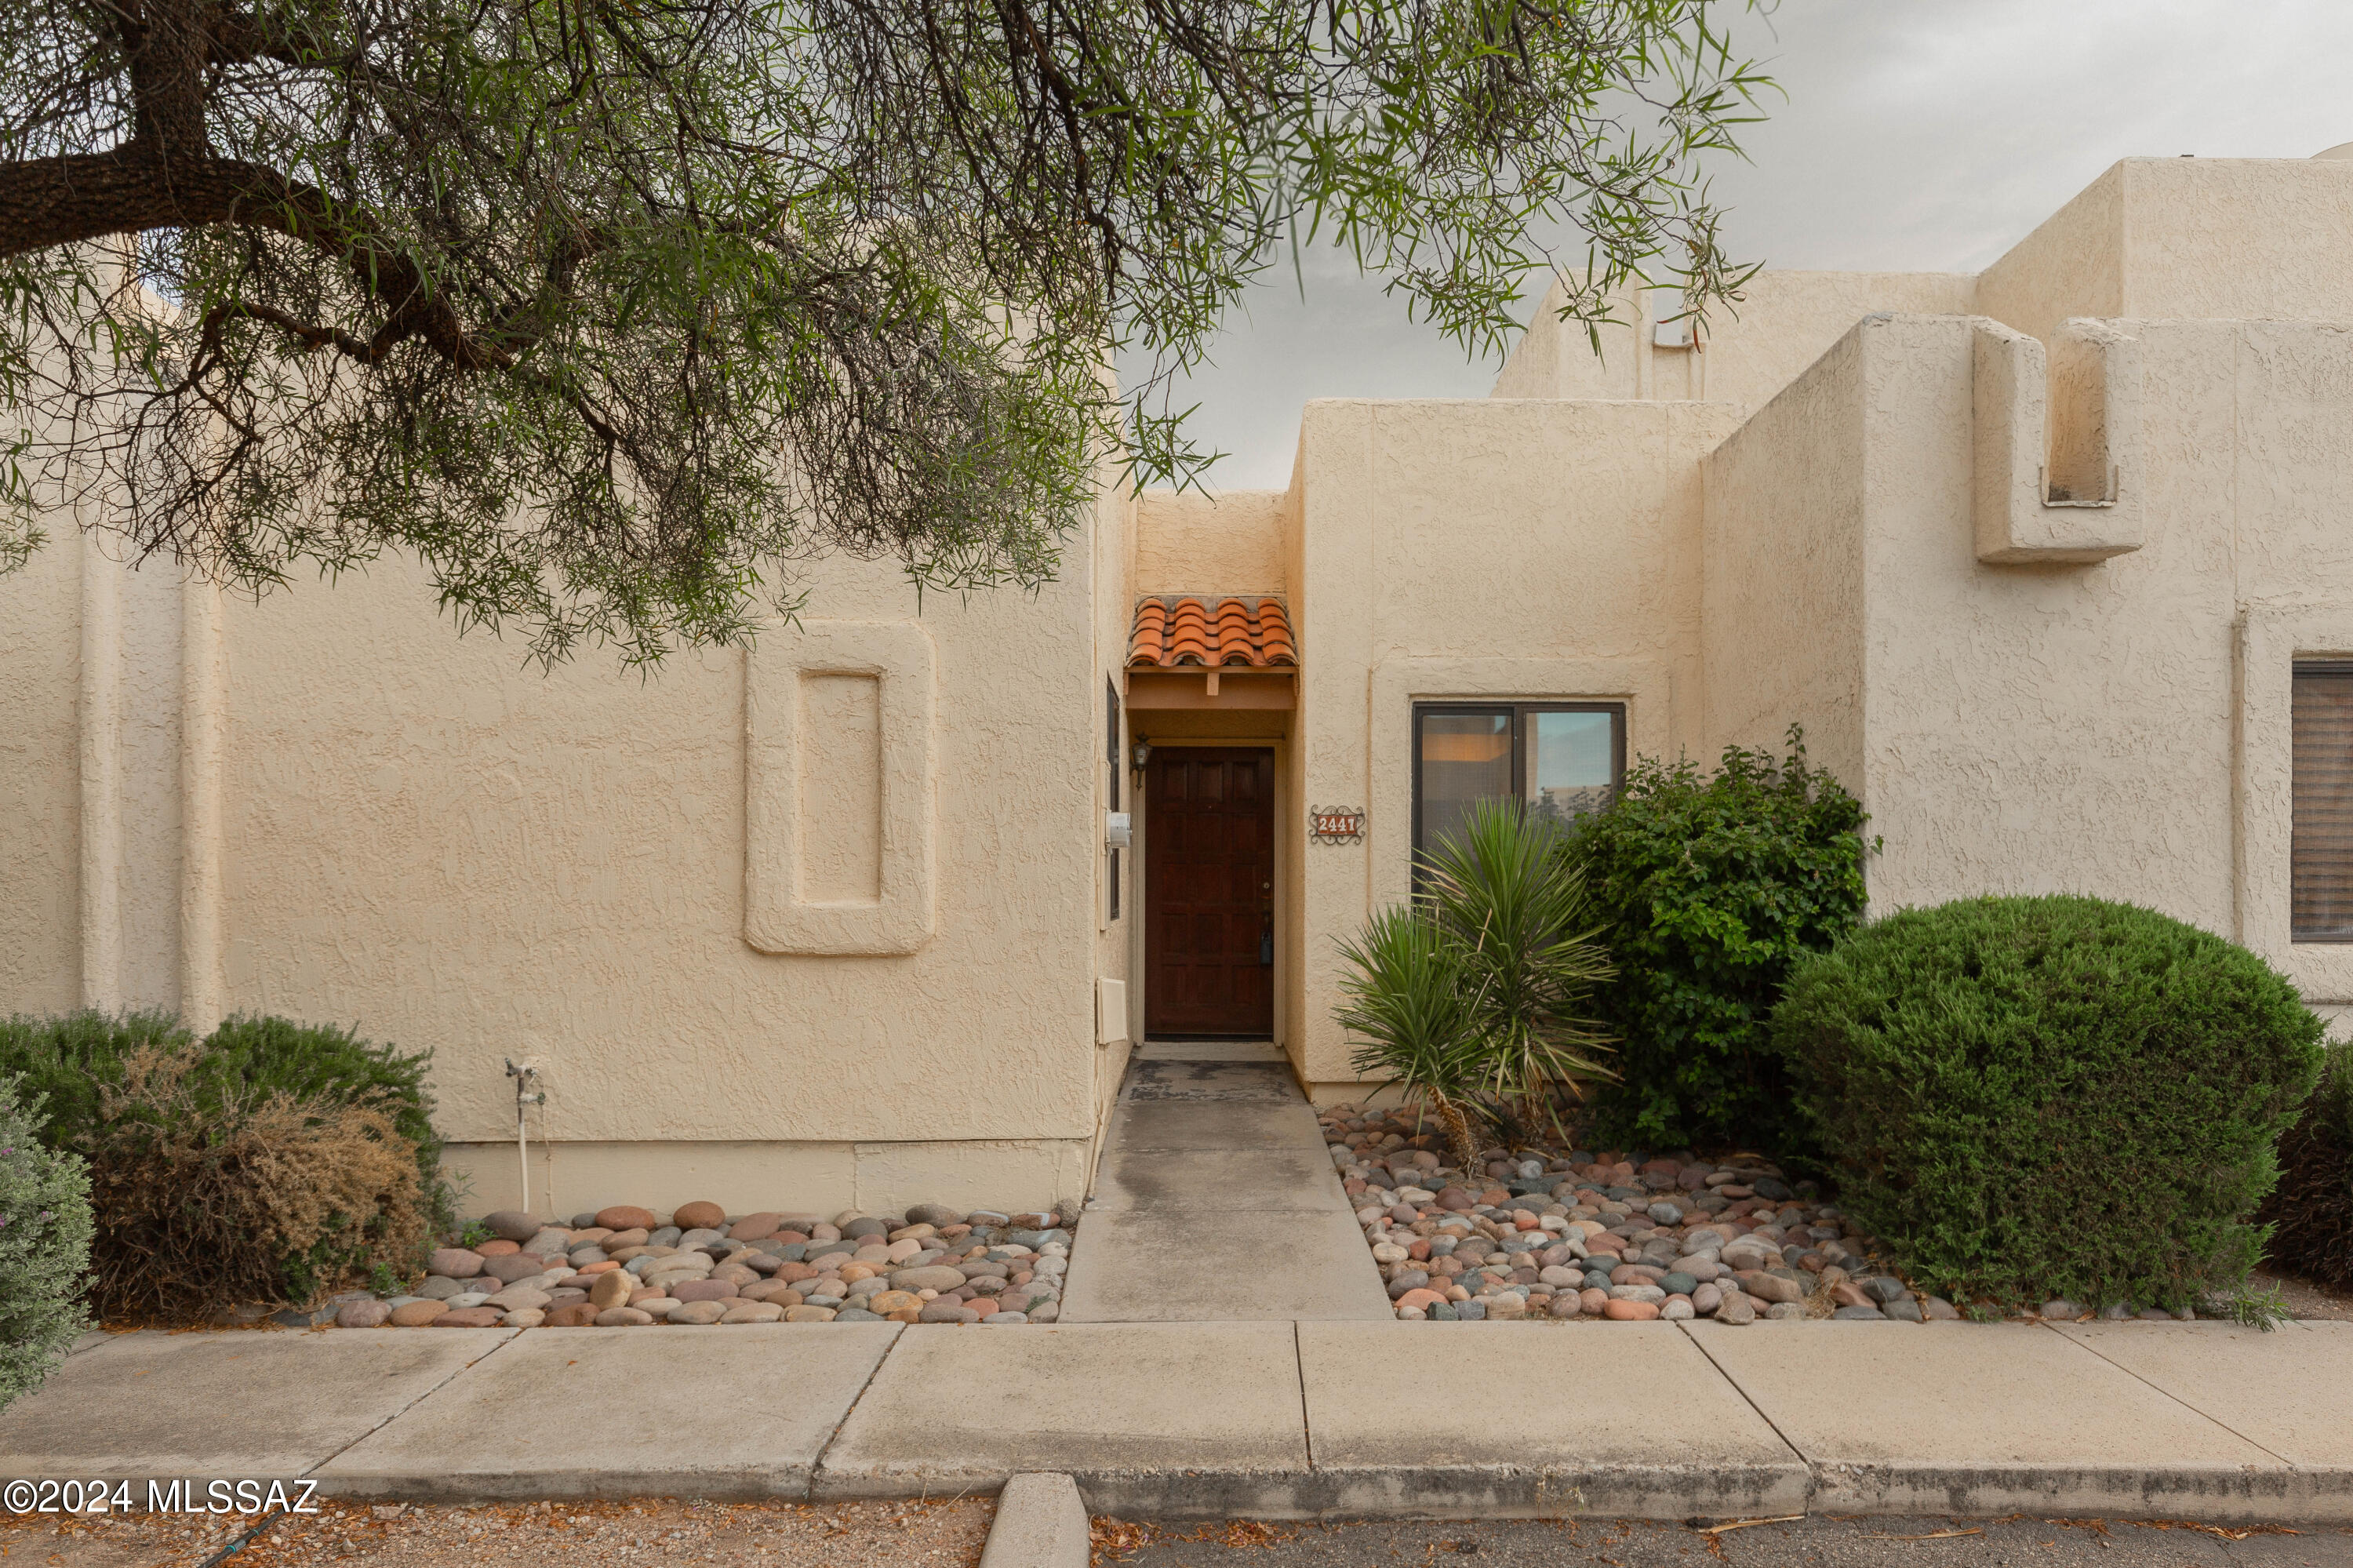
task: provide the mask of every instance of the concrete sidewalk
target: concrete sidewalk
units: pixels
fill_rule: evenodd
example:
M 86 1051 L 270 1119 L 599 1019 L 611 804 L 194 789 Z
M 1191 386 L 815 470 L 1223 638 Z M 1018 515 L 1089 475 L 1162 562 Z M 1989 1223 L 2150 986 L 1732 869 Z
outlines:
M 1392 1321 L 1386 1288 L 1334 1168 L 1317 1121 L 1282 1054 L 1270 1043 L 1151 1043 L 1130 1064 L 1107 1133 L 1092 1196 L 1077 1234 L 1059 1322 Z
M 2270 1335 L 2215 1323 L 2005 1326 L 1818 1323 L 1590 1325 L 1307 1321 L 1052 1325 L 990 1330 L 943 1326 L 776 1324 L 712 1330 L 337 1330 L 119 1336 L 74 1355 L 40 1392 L 0 1415 L 0 1478 L 312 1477 L 341 1496 L 456 1500 L 641 1495 L 812 1499 L 917 1496 L 996 1489 L 1016 1472 L 1069 1472 L 1095 1512 L 1167 1517 L 1755 1516 L 1817 1511 L 2181 1517 L 2234 1521 L 2353 1521 L 2353 1323 L 2291 1324 Z

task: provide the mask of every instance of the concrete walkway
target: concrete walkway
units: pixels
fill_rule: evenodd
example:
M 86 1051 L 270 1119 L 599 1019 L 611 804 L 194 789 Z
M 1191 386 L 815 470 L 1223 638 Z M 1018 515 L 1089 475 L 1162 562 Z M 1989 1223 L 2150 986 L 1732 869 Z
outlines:
M 1169 1517 L 1463 1516 L 1749 1517 L 1819 1512 L 2186 1518 L 2219 1521 L 2353 1521 L 2353 1323 L 2291 1324 L 2270 1335 L 2216 1323 L 2006 1326 L 1817 1323 L 1590 1325 L 1308 1321 L 1071 1324 L 995 1329 L 781 1323 L 711 1330 L 344 1330 L 121 1335 L 76 1353 L 40 1392 L 0 1414 L 0 1478 L 311 1478 L 344 1497 L 461 1500 L 647 1495 L 835 1499 L 991 1491 L 1024 1471 L 1071 1473 L 1093 1512 Z
M 1061 1323 L 1393 1320 L 1385 1288 L 1333 1166 L 1318 1125 L 1282 1054 L 1270 1043 L 1155 1044 L 1142 1047 L 1132 1061 L 1109 1127 L 1092 1195 L 1077 1233 L 1060 1319 Z

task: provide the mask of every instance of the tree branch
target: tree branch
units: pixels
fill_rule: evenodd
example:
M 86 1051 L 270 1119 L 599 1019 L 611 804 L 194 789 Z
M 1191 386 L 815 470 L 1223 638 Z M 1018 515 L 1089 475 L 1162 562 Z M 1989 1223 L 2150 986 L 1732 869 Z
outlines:
M 384 307 L 387 317 L 371 344 L 375 358 L 408 337 L 420 337 L 448 362 L 461 369 L 505 369 L 515 361 L 512 351 L 467 333 L 454 310 L 407 257 L 374 240 L 365 228 L 337 217 L 326 194 L 263 165 L 228 159 L 159 157 L 134 142 L 107 154 L 63 156 L 0 166 L 0 258 L 114 236 L 206 225 L 242 226 L 276 231 L 344 263 L 361 292 Z

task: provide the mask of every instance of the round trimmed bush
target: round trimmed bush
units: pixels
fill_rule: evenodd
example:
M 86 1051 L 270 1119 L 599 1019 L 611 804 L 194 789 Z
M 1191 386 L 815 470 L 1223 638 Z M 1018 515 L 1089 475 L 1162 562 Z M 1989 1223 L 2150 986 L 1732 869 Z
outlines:
M 81 1301 L 93 1231 L 87 1175 L 80 1159 L 45 1148 L 35 1134 L 40 1103 L 19 1104 L 20 1078 L 0 1075 L 0 1408 L 39 1385 L 89 1324 Z
M 2322 1025 L 2285 980 L 2248 950 L 2156 912 L 2084 896 L 1982 898 L 1900 913 L 1865 927 L 1797 969 L 1774 1017 L 1774 1044 L 1788 1059 L 1800 1107 L 1841 1169 L 1843 1207 L 1887 1246 L 1916 1284 L 1956 1299 L 2006 1307 L 2053 1298 L 2177 1308 L 2239 1287 L 2260 1255 L 2264 1231 L 2248 1221 L 2278 1178 L 2274 1147 L 2319 1074 Z

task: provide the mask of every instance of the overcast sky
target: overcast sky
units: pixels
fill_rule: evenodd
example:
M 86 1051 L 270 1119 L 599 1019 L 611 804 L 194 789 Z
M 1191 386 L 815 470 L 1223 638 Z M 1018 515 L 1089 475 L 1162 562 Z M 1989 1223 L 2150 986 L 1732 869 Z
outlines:
M 1750 163 L 1727 162 L 1713 171 L 1733 257 L 1775 267 L 1977 271 L 2121 156 L 2304 156 L 2353 138 L 2353 0 L 1786 0 L 1768 20 L 1742 29 L 1788 95 L 1744 138 Z M 1473 363 L 1335 258 L 1311 258 L 1302 290 L 1286 261 L 1230 319 L 1209 369 L 1179 396 L 1199 403 L 1195 439 L 1229 453 L 1210 479 L 1216 488 L 1279 488 L 1288 483 L 1302 402 L 1318 397 L 1479 397 L 1493 384 L 1495 363 Z

